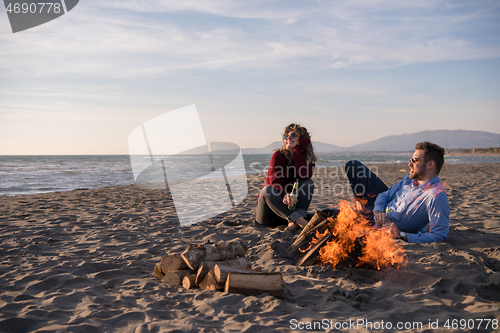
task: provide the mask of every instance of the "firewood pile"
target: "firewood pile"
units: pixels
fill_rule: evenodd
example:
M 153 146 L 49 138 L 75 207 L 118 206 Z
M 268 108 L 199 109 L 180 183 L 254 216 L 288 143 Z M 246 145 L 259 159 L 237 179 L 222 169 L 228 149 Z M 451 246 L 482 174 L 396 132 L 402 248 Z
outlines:
M 198 288 L 206 290 L 219 291 L 249 295 L 255 295 L 267 293 L 279 298 L 284 298 L 282 273 L 263 272 L 260 267 L 253 268 L 244 256 L 248 248 L 241 239 L 237 238 L 231 241 L 214 244 L 188 245 L 185 252 L 163 256 L 161 261 L 154 267 L 154 276 L 166 284 L 182 286 L 187 289 L 193 289 Z

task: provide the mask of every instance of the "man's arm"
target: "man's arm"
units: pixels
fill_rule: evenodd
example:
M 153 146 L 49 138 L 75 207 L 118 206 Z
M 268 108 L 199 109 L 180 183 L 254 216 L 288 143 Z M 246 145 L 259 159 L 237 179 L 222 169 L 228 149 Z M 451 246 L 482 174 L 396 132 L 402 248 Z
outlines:
M 447 238 L 449 231 L 449 219 L 450 209 L 447 197 L 445 192 L 439 193 L 427 203 L 427 207 L 429 218 L 428 232 L 419 232 L 415 234 L 407 233 L 408 242 L 413 243 L 424 243 L 435 242 L 448 239 Z
M 403 187 L 403 183 L 407 177 L 409 177 L 407 174 L 403 179 L 396 184 L 392 186 L 386 191 L 379 194 L 378 194 L 377 198 L 375 202 L 374 211 L 380 211 L 385 212 L 387 206 L 389 202 L 391 202 L 396 196 L 399 191 L 401 191 L 402 187 Z
M 386 191 L 379 194 L 376 199 L 374 209 L 373 211 L 374 215 L 374 219 L 377 224 L 381 226 L 387 222 L 386 212 L 386 208 L 389 202 L 390 202 L 396 197 L 397 193 L 401 190 L 403 186 L 403 182 L 408 175 L 407 175 L 403 180 L 392 186 Z

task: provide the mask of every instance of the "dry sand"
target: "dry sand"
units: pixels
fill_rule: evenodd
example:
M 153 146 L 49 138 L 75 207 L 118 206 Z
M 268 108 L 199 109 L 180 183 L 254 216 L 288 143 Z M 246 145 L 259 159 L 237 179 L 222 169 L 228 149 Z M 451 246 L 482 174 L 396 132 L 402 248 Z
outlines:
M 168 191 L 139 189 L 136 185 L 15 197 L 0 197 L 1 255 L 0 270 L 0 332 L 7 332 L 168 332 L 288 332 L 308 323 L 324 324 L 315 331 L 332 331 L 326 324 L 347 326 L 349 320 L 364 320 L 372 323 L 374 330 L 350 326 L 344 331 L 361 332 L 382 332 L 381 326 L 422 324 L 422 329 L 404 329 L 395 331 L 469 331 L 446 329 L 443 325 L 448 321 L 466 319 L 478 331 L 493 331 L 493 322 L 484 330 L 487 322 L 479 319 L 500 319 L 500 239 L 499 186 L 500 164 L 445 165 L 440 178 L 445 182 L 451 205 L 451 228 L 448 242 L 423 245 L 402 243 L 408 255 L 408 265 L 402 269 L 383 272 L 361 269 L 333 269 L 327 266 L 295 267 L 290 259 L 283 256 L 285 248 L 293 241 L 293 235 L 253 224 L 253 216 L 257 192 L 263 182 L 262 176 L 248 176 L 251 186 L 249 195 L 240 205 L 221 215 L 194 225 L 180 229 Z M 266 294 L 253 296 L 184 289 L 163 284 L 152 276 L 154 266 L 164 254 L 182 251 L 186 245 L 181 241 L 196 242 L 229 240 L 236 237 L 242 238 L 250 247 L 247 256 L 254 265 L 262 266 L 265 271 L 282 271 L 285 283 L 285 300 L 280 300 Z M 312 210 L 325 208 L 350 195 L 344 176 L 335 177 L 335 169 L 329 169 L 329 173 L 314 177 L 319 190 L 310 206 Z M 389 185 L 396 183 L 408 172 L 405 165 L 379 165 L 378 174 Z M 429 330 L 429 323 L 439 320 L 439 330 Z

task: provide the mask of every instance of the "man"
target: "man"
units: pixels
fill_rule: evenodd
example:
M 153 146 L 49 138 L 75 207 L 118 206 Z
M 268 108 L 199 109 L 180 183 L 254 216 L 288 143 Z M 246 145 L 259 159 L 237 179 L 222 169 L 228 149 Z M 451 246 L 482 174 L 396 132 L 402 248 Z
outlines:
M 444 149 L 433 143 L 426 141 L 416 145 L 416 150 L 409 162 L 410 172 L 398 183 L 389 189 L 380 179 L 361 163 L 357 161 L 349 161 L 346 165 L 346 173 L 357 201 L 361 203 L 363 211 L 377 227 L 387 227 L 394 237 L 413 243 L 426 243 L 446 240 L 449 232 L 449 219 L 450 209 L 444 186 L 439 180 L 438 175 L 444 163 Z

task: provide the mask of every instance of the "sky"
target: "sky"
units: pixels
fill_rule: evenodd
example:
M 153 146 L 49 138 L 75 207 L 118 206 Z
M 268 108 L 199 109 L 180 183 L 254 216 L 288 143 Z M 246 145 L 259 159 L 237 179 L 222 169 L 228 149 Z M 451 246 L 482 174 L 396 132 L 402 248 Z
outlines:
M 206 140 L 236 143 L 242 148 L 259 148 L 280 140 L 284 127 L 291 123 L 299 123 L 308 129 L 313 140 L 346 147 L 392 135 L 439 129 L 479 130 L 500 134 L 500 1 L 384 1 L 380 0 L 348 1 L 296 0 L 266 1 L 189 0 L 179 1 L 112 1 L 82 0 L 73 10 L 51 22 L 13 34 L 4 6 L 0 10 L 0 155 L 128 154 L 128 137 L 138 126 L 167 112 L 195 104 Z

